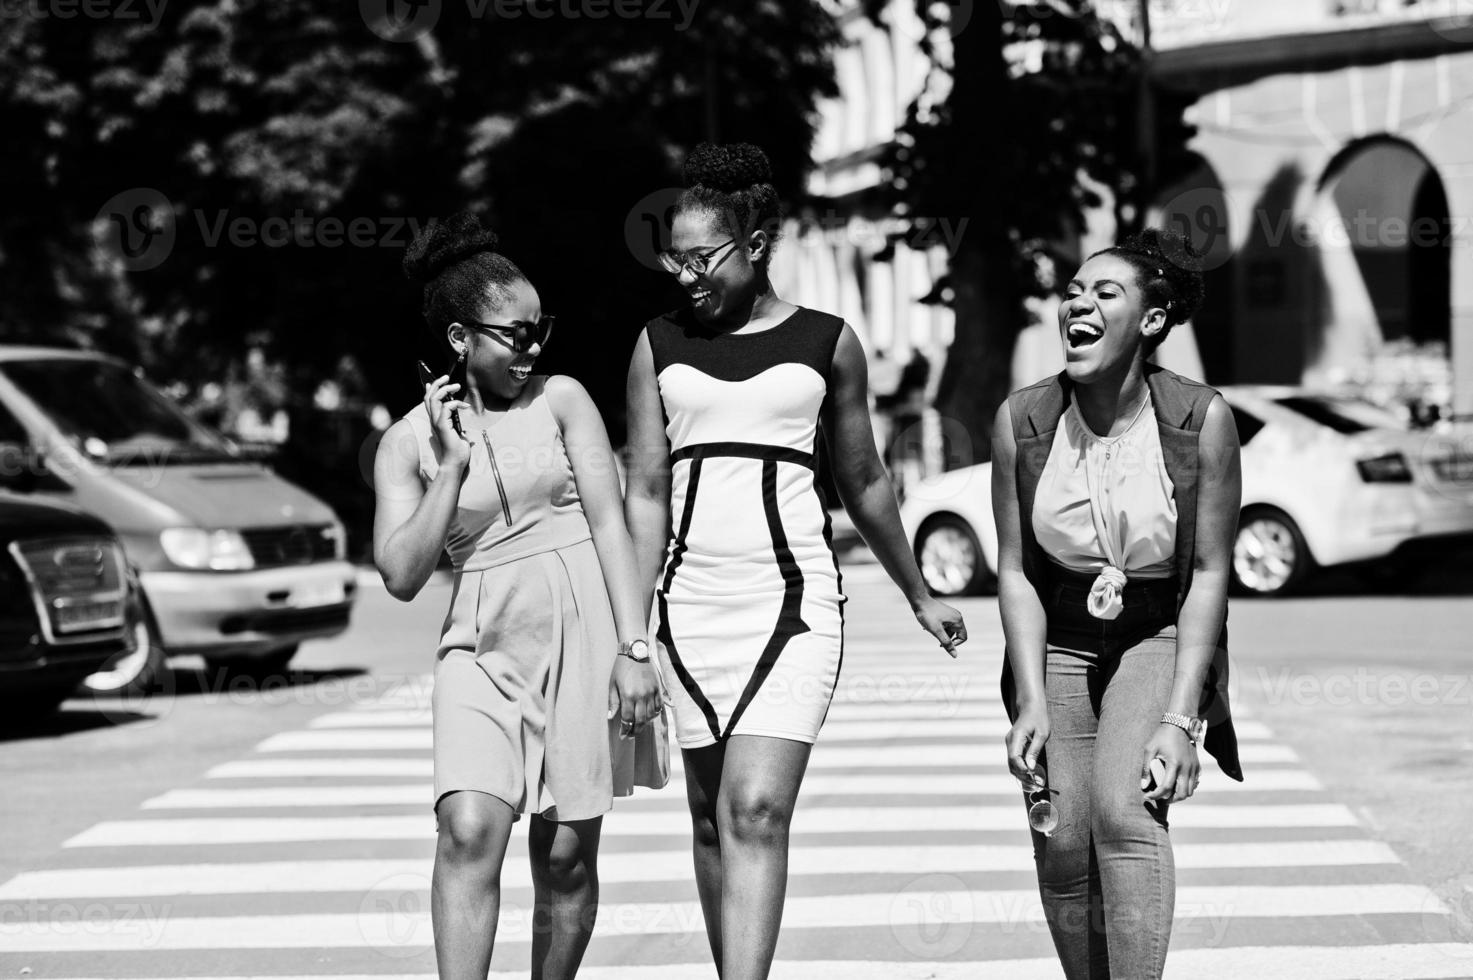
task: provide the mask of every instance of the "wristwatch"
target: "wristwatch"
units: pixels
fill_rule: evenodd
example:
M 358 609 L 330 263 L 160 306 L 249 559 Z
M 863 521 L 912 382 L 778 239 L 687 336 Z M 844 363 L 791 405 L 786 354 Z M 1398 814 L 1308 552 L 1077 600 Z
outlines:
M 1207 723 L 1203 719 L 1191 717 L 1181 714 L 1167 712 L 1162 717 L 1162 724 L 1168 724 L 1180 728 L 1187 734 L 1189 741 L 1192 745 L 1198 745 L 1205 737 Z
M 619 655 L 627 657 L 633 661 L 641 664 L 648 663 L 650 659 L 649 644 L 645 639 L 636 639 L 620 644 Z

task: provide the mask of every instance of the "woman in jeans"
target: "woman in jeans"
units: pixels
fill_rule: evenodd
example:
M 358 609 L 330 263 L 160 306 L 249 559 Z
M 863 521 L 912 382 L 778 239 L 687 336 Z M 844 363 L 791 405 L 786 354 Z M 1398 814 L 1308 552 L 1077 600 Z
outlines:
M 1032 820 L 1041 896 L 1056 947 L 1069 980 L 1161 977 L 1171 930 L 1175 899 L 1174 864 L 1167 829 L 1167 804 L 1187 800 L 1197 788 L 1201 742 L 1231 777 L 1241 779 L 1226 698 L 1226 595 L 1240 495 L 1239 449 L 1231 413 L 1217 392 L 1147 362 L 1172 327 L 1193 315 L 1202 297 L 1202 277 L 1189 244 L 1150 231 L 1091 256 L 1067 287 L 1058 315 L 1067 368 L 1061 375 L 1014 393 L 999 410 L 994 431 L 993 494 L 999 545 L 999 598 L 1007 649 L 1002 688 L 1013 724 L 1006 741 L 1010 769 L 1024 783 L 1028 807 L 1051 803 L 1058 827 Z

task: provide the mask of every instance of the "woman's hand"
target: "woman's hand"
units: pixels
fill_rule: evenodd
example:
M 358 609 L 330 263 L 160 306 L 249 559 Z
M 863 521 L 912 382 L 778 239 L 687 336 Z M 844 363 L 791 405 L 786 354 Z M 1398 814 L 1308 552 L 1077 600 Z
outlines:
M 957 655 L 955 647 L 967 641 L 967 633 L 962 614 L 954 608 L 931 597 L 925 597 L 914 608 L 916 618 L 923 628 L 937 639 L 942 647 L 954 659 Z
M 1190 798 L 1196 790 L 1200 774 L 1200 767 L 1197 750 L 1183 730 L 1173 725 L 1162 723 L 1147 743 L 1142 762 L 1142 787 L 1147 801 L 1180 802 Z M 1153 779 L 1150 772 L 1150 761 L 1159 758 L 1164 765 L 1164 776 L 1155 787 L 1149 786 Z
M 434 431 L 442 448 L 441 465 L 464 466 L 468 464 L 472 445 L 468 439 L 455 429 L 451 416 L 453 411 L 470 409 L 468 404 L 455 398 L 460 392 L 461 385 L 449 383 L 449 375 L 443 375 L 425 386 L 424 403 Z
M 617 656 L 611 677 L 608 704 L 608 717 L 613 718 L 617 713 L 621 719 L 620 736 L 631 737 L 662 711 L 664 698 L 658 674 L 651 662 L 639 663 L 625 656 Z
M 1031 787 L 1037 782 L 1036 768 L 1038 757 L 1050 737 L 1050 730 L 1046 704 L 1039 703 L 1021 705 L 1015 722 L 1005 738 L 1009 768 L 1014 777 Z

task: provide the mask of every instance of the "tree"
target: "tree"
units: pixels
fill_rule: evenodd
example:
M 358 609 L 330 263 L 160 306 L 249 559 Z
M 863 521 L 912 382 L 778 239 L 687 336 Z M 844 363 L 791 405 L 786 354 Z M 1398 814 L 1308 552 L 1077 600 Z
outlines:
M 419 395 L 412 363 L 445 357 L 445 345 L 422 327 L 418 291 L 399 275 L 400 257 L 417 227 L 470 205 L 485 211 L 561 323 L 544 365 L 580 377 L 615 422 L 632 339 L 645 321 L 678 301 L 673 285 L 625 230 L 631 212 L 654 191 L 676 185 L 680 157 L 700 139 L 751 140 L 769 148 L 781 192 L 797 196 L 809 165 L 816 100 L 836 93 L 828 51 L 838 31 L 819 0 L 616 0 L 373 0 L 333 5 L 304 0 L 174 0 L 155 9 L 139 0 L 106 8 L 113 16 L 63 19 L 27 4 L 7 19 L 0 40 L 0 119 L 13 150 L 0 158 L 0 176 L 12 194 L 0 219 L 0 322 L 8 339 L 55 341 L 110 350 L 143 362 L 156 377 L 195 384 L 229 377 L 252 349 L 284 368 L 295 423 L 313 419 L 312 394 L 326 377 L 361 375 L 366 397 L 402 412 Z M 346 468 L 363 496 L 356 464 L 322 448 L 323 434 L 294 423 L 285 467 L 319 489 L 330 468 Z
M 943 417 L 965 429 L 971 447 L 952 447 L 973 462 L 989 458 L 991 421 L 1009 388 L 1011 351 L 1025 319 L 1022 300 L 1048 289 L 1046 259 L 1067 248 L 1082 226 L 1084 211 L 1105 203 L 1088 182 L 1112 188 L 1123 225 L 1138 220 L 1142 195 L 1136 139 L 1137 88 L 1142 60 L 1115 25 L 1097 14 L 1088 0 L 989 0 L 948 6 L 916 0 L 916 9 L 929 31 L 923 46 L 934 68 L 885 157 L 887 203 L 912 225 L 900 233 L 910 238 L 934 221 L 967 222 L 932 301 L 949 302 L 956 316 L 955 336 L 942 372 L 936 405 Z M 881 19 L 885 0 L 866 0 L 869 16 Z

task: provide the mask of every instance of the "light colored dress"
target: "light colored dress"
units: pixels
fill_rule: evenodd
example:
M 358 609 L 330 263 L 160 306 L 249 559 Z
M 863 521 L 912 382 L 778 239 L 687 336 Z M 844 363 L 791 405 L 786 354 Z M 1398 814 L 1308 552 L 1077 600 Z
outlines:
M 588 819 L 610 810 L 612 795 L 629 795 L 634 784 L 661 787 L 669 775 L 664 718 L 658 718 L 633 741 L 617 738 L 618 719 L 607 720 L 609 680 L 619 643 L 601 568 L 558 425 L 545 396 L 546 377 L 533 377 L 506 413 L 482 427 L 468 415 L 461 416 L 473 451 L 445 545 L 455 571 L 452 600 L 439 643 L 432 704 L 435 804 L 447 793 L 469 789 L 495 795 L 518 813 L 529 811 L 560 822 Z M 420 479 L 427 485 L 438 472 L 437 441 L 423 404 L 406 415 L 417 437 Z
M 1039 482 L 1031 520 L 1036 540 L 1051 561 L 1072 572 L 1096 575 L 1088 606 L 1096 618 L 1115 619 L 1122 607 L 1121 592 L 1128 580 L 1164 579 L 1174 575 L 1177 513 L 1172 482 L 1166 471 L 1154 409 L 1148 395 L 1128 428 L 1116 437 L 1102 437 L 1092 432 L 1072 400 L 1055 432 L 1053 444 Z
M 844 324 L 839 318 L 800 308 L 779 325 L 751 334 L 712 333 L 685 310 L 651 322 L 647 328 L 671 453 L 671 517 L 674 534 L 657 588 L 657 642 L 670 690 L 679 744 L 684 748 L 706 747 L 736 735 L 758 735 L 814 743 L 828 710 L 842 663 L 844 601 L 827 510 L 815 481 L 821 406 L 829 395 L 832 357 Z

